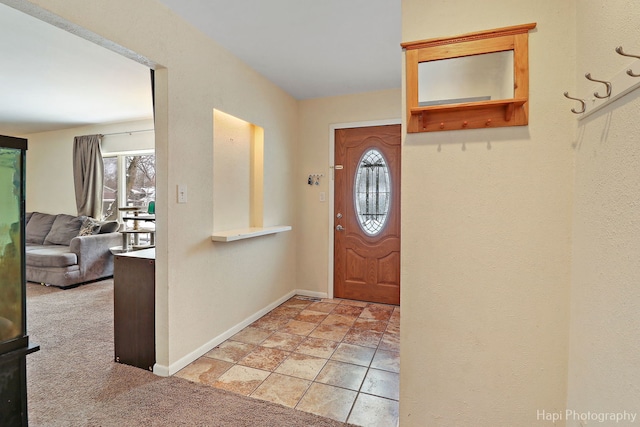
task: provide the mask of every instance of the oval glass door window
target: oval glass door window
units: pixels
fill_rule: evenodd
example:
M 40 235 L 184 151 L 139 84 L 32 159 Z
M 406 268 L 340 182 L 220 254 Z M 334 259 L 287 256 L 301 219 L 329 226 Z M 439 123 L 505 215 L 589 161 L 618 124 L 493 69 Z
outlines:
M 365 152 L 360 160 L 356 171 L 354 193 L 354 201 L 360 226 L 365 233 L 370 236 L 374 236 L 380 233 L 383 229 L 386 223 L 390 208 L 391 192 L 391 186 L 389 170 L 385 159 L 381 152 L 374 148 Z

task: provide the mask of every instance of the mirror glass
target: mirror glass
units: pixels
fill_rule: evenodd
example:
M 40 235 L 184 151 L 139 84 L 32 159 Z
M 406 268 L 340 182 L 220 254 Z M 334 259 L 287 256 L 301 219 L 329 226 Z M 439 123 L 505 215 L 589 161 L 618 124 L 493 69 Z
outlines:
M 514 79 L 513 50 L 446 59 L 418 63 L 418 96 L 419 106 L 429 106 L 495 100 L 514 99 Z

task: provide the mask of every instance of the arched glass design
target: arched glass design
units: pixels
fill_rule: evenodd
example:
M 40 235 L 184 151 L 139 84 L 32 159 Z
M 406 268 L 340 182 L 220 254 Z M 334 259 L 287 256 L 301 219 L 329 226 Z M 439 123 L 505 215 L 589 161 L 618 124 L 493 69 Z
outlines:
M 356 171 L 354 191 L 354 201 L 359 222 L 362 229 L 367 235 L 372 236 L 379 234 L 383 229 L 385 225 L 389 214 L 391 197 L 391 180 L 388 166 L 384 157 L 381 152 L 374 148 L 365 152 L 360 160 Z

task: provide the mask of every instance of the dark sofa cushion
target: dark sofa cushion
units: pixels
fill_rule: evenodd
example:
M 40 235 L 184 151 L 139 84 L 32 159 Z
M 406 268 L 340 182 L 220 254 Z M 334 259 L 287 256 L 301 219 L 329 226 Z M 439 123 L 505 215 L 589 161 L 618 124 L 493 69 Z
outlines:
M 54 215 L 36 212 L 33 212 L 26 227 L 25 234 L 26 243 L 43 244 L 45 239 L 49 233 L 56 218 L 56 216 Z
M 101 222 L 99 233 L 100 234 L 110 233 L 118 231 L 119 227 L 120 224 L 116 221 L 108 221 L 106 222 Z
M 26 265 L 33 267 L 43 267 L 47 268 L 56 267 L 65 267 L 74 265 L 79 262 L 75 253 L 71 252 L 69 246 L 53 245 L 51 246 L 42 246 L 39 248 L 34 248 L 26 252 Z
M 75 216 L 64 214 L 58 214 L 56 217 L 51 227 L 51 229 L 44 241 L 44 245 L 63 245 L 68 246 L 72 238 L 76 237 L 78 235 L 86 216 Z

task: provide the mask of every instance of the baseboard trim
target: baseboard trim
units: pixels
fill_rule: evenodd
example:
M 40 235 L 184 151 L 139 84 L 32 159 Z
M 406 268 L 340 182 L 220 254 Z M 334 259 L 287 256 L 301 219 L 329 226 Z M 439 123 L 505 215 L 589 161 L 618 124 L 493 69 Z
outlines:
M 255 313 L 221 334 L 217 336 L 197 349 L 186 355 L 168 366 L 155 363 L 153 369 L 153 373 L 159 376 L 167 377 L 174 374 L 220 344 L 269 312 L 295 295 L 312 296 L 316 296 L 303 294 L 301 290 L 293 290 L 277 300 Z
M 315 298 L 327 298 L 327 293 L 325 292 L 317 292 L 299 289 L 297 289 L 293 292 L 297 295 Z

